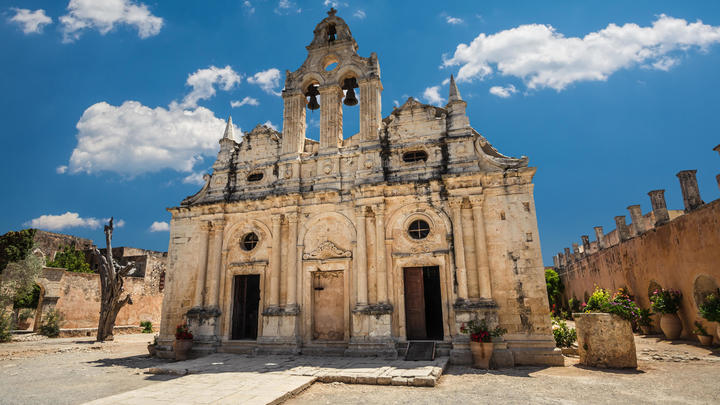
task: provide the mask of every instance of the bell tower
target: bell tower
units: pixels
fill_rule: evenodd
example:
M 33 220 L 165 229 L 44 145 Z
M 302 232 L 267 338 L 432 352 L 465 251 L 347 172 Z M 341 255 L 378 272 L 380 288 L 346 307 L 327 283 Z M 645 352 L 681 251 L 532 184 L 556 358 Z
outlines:
M 372 53 L 368 59 L 357 55 L 358 46 L 344 20 L 336 15 L 336 10 L 331 8 L 327 16 L 315 27 L 313 41 L 306 47 L 308 55 L 305 61 L 299 69 L 293 72 L 286 71 L 285 89 L 283 90 L 284 106 L 282 154 L 295 154 L 303 151 L 305 139 L 307 109 L 320 111 L 320 131 L 319 148 L 320 154 L 330 154 L 337 151 L 343 144 L 343 113 L 342 104 L 349 106 L 359 105 L 360 142 L 378 141 L 381 122 L 381 92 L 380 71 L 376 53 Z

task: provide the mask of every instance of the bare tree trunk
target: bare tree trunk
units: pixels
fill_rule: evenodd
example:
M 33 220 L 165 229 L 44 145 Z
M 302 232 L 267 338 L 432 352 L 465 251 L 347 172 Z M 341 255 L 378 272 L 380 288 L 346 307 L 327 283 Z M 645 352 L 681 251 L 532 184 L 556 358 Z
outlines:
M 114 340 L 113 331 L 115 322 L 118 313 L 125 304 L 132 304 L 131 294 L 127 294 L 122 298 L 124 290 L 123 286 L 124 282 L 123 278 L 135 266 L 132 264 L 122 267 L 113 260 L 112 248 L 113 218 L 111 218 L 108 225 L 104 227 L 106 242 L 106 254 L 104 257 L 96 247 L 93 254 L 100 263 L 99 270 L 101 286 L 101 301 L 100 316 L 96 341 Z

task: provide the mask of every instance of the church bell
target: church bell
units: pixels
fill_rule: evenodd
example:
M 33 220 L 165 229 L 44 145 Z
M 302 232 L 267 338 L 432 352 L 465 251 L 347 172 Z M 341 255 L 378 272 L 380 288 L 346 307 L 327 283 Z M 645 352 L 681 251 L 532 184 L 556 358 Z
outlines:
M 342 87 L 342 89 L 347 91 L 343 103 L 348 106 L 354 106 L 358 104 L 358 100 L 353 89 L 358 87 L 357 82 L 355 78 L 349 78 L 345 79 Z
M 307 104 L 307 108 L 311 110 L 316 110 L 320 107 L 318 102 L 317 100 L 317 96 L 319 92 L 316 86 L 311 84 L 312 85 L 309 85 L 305 94 L 306 97 L 310 97 L 310 99 Z

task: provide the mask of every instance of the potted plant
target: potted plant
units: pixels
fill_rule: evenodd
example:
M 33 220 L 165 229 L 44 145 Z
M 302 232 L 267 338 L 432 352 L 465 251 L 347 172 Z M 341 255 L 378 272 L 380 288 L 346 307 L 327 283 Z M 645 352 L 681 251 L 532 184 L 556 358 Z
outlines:
M 638 325 L 643 335 L 647 335 L 651 333 L 652 327 L 652 318 L 653 312 L 649 309 L 639 309 L 638 314 Z
M 147 346 L 150 358 L 155 356 L 157 352 L 157 348 L 156 348 L 158 341 L 158 335 L 155 335 L 152 343 Z
M 173 345 L 173 349 L 175 353 L 176 360 L 187 360 L 188 356 L 188 352 L 191 350 L 193 343 L 193 335 L 189 330 L 187 324 L 183 323 L 185 324 L 178 325 L 176 329 L 175 339 L 176 339 Z
M 491 330 L 487 325 L 486 321 L 483 319 L 479 321 L 475 320 L 470 321 L 467 325 L 463 323 L 460 329 L 462 333 L 470 335 L 470 347 L 472 354 L 474 368 L 488 369 L 490 361 L 492 356 L 493 348 L 492 338 L 496 337 L 500 337 L 505 334 L 507 330 L 498 326 Z
M 677 290 L 667 289 L 654 290 L 650 298 L 653 310 L 661 314 L 660 325 L 662 331 L 666 339 L 673 340 L 680 337 L 682 330 L 682 324 L 677 314 L 681 304 L 682 296 L 681 292 Z
M 706 346 L 710 346 L 712 343 L 713 337 L 710 335 L 708 333 L 701 323 L 697 321 L 694 321 L 695 329 L 691 332 L 697 336 L 699 341 L 701 345 Z
M 18 330 L 27 330 L 30 326 L 29 319 L 33 317 L 35 312 L 32 308 L 22 308 L 18 313 L 17 320 L 17 324 L 16 326 Z
M 699 308 L 700 315 L 705 319 L 709 321 L 718 323 L 716 327 L 716 334 L 720 340 L 720 291 L 716 294 L 711 294 L 706 297 L 703 303 Z

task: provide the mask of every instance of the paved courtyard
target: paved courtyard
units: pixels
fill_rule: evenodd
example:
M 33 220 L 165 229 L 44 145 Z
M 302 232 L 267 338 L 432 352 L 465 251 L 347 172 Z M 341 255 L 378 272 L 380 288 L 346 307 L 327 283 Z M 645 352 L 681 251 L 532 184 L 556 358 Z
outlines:
M 445 366 L 442 358 L 432 364 L 414 363 L 411 367 L 399 362 L 389 363 L 363 359 L 324 358 L 301 356 L 272 356 L 254 357 L 219 354 L 185 362 L 171 362 L 147 357 L 145 345 L 152 338 L 148 335 L 120 335 L 115 342 L 100 344 L 89 338 L 49 339 L 0 345 L 0 404 L 149 404 L 156 403 L 191 404 L 208 403 L 253 404 L 283 403 L 290 404 L 443 404 L 489 402 L 555 404 L 653 403 L 674 404 L 720 404 L 720 349 L 710 350 L 685 341 L 672 343 L 652 337 L 636 337 L 639 369 L 630 371 L 590 369 L 578 366 L 576 357 L 567 357 L 565 367 L 520 367 L 512 369 L 485 371 L 456 366 L 447 367 L 434 387 L 407 386 L 415 377 L 432 376 Z M 390 385 L 367 385 L 363 383 L 386 384 L 385 377 L 390 377 Z

